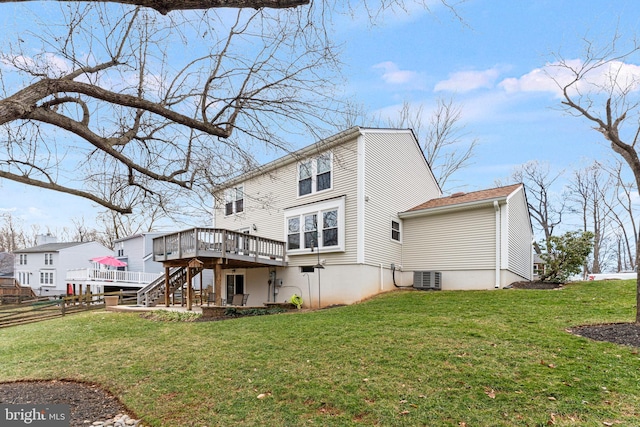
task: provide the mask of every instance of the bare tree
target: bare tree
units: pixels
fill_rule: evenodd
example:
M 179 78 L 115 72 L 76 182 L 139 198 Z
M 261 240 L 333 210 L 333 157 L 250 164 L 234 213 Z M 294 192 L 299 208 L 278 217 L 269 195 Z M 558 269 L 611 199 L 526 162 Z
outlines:
M 554 184 L 563 174 L 563 171 L 557 172 L 552 172 L 548 163 L 541 163 L 537 161 L 530 161 L 517 168 L 512 175 L 511 181 L 524 183 L 527 188 L 528 204 L 530 214 L 533 221 L 533 225 L 544 237 L 544 242 L 549 242 L 555 228 L 562 223 L 562 219 L 567 210 L 566 197 L 555 192 L 552 188 Z M 541 253 L 541 250 L 536 243 L 534 246 L 537 253 Z
M 397 118 L 389 120 L 389 125 L 393 127 L 407 127 L 413 129 L 419 141 L 423 152 L 441 188 L 446 188 L 447 184 L 451 183 L 450 178 L 458 171 L 470 165 L 478 141 L 467 133 L 464 126 L 461 122 L 462 108 L 454 104 L 453 100 L 438 99 L 436 107 L 427 120 L 423 104 L 415 107 L 408 102 L 404 102 Z
M 162 14 L 166 14 L 172 11 L 181 10 L 205 9 L 226 7 L 235 8 L 275 8 L 279 9 L 292 8 L 304 5 L 310 4 L 312 0 L 165 0 L 161 1 L 155 0 L 110 0 L 92 1 L 87 2 L 100 3 L 108 2 L 147 7 L 155 10 Z M 23 0 L 0 0 L 0 3 L 10 3 Z M 74 1 L 72 0 L 57 0 L 60 1 Z
M 263 10 L 209 15 L 194 22 L 195 14 L 159 16 L 137 8 L 126 8 L 113 14 L 113 6 L 93 5 L 75 5 L 65 12 L 66 25 L 50 26 L 47 34 L 29 34 L 21 36 L 25 43 L 14 44 L 0 56 L 4 69 L 2 76 L 4 97 L 0 101 L 0 124 L 4 126 L 2 141 L 5 149 L 0 157 L 0 177 L 87 198 L 98 204 L 122 213 L 132 212 L 132 200 L 162 205 L 173 189 L 200 190 L 218 177 L 210 169 L 211 157 L 223 159 L 233 166 L 228 172 L 235 173 L 252 158 L 251 144 L 263 143 L 286 149 L 287 144 L 279 135 L 286 122 L 294 129 L 314 132 L 320 122 L 334 111 L 330 89 L 335 61 L 330 43 L 318 32 L 301 32 L 295 11 L 272 13 Z M 8 82 L 20 78 L 24 83 L 22 88 L 10 94 Z M 39 54 L 29 55 L 36 44 L 42 48 Z M 109 192 L 97 190 L 96 185 L 109 185 Z M 103 27 L 95 32 L 96 21 Z
M 611 196 L 601 198 L 601 202 L 605 204 L 609 212 L 610 227 L 614 237 L 616 247 L 617 271 L 633 271 L 635 268 L 635 244 L 638 238 L 638 231 L 634 215 L 633 203 L 637 194 L 637 190 L 634 182 L 629 182 L 623 175 L 623 170 L 624 166 L 621 161 L 617 160 L 613 166 L 603 166 L 603 170 L 609 174 L 611 183 L 610 190 Z
M 636 183 L 636 188 L 640 188 L 640 159 L 637 149 L 638 138 L 640 134 L 640 102 L 637 91 L 640 76 L 628 67 L 625 61 L 631 60 L 640 53 L 640 46 L 634 40 L 627 48 L 622 48 L 620 38 L 617 34 L 611 43 L 600 49 L 587 41 L 585 51 L 580 61 L 570 61 L 560 57 L 555 65 L 562 76 L 554 78 L 562 92 L 563 97 L 562 104 L 570 114 L 587 119 L 604 137 L 609 143 L 613 151 L 623 159 L 633 173 Z M 640 253 L 637 249 L 640 241 L 636 240 L 635 265 L 638 265 Z M 637 304 L 640 308 L 640 277 L 638 277 Z M 640 310 L 636 310 L 636 322 L 640 323 Z
M 330 38 L 331 11 L 363 11 L 374 19 L 380 10 L 405 8 L 404 0 L 349 2 L 294 0 L 185 1 L 107 0 L 81 3 L 57 3 L 59 10 L 46 10 L 42 17 L 32 17 L 37 30 L 21 32 L 18 39 L 4 41 L 0 55 L 0 143 L 0 178 L 83 197 L 109 209 L 130 214 L 135 206 L 165 205 L 175 195 L 191 191 L 208 198 L 208 188 L 252 165 L 256 144 L 288 150 L 290 138 L 304 132 L 318 137 L 334 131 L 329 125 L 342 108 L 332 86 L 339 81 L 339 61 Z M 182 9 L 166 16 L 140 6 L 148 6 L 162 13 Z M 202 12 L 188 12 L 194 8 L 206 10 Z M 426 9 L 431 3 L 419 0 Z
M 574 170 L 569 185 L 569 199 L 578 205 L 574 212 L 582 216 L 582 231 L 591 231 L 593 235 L 593 247 L 590 259 L 591 263 L 584 266 L 584 273 L 601 273 L 607 262 L 608 254 L 607 248 L 611 214 L 615 206 L 616 195 L 611 191 L 614 187 L 613 178 L 598 162 L 594 162 L 589 166 L 582 169 Z
M 21 224 L 10 212 L 5 212 L 0 215 L 0 252 L 12 252 L 16 250 L 26 248 L 26 243 L 25 234 Z

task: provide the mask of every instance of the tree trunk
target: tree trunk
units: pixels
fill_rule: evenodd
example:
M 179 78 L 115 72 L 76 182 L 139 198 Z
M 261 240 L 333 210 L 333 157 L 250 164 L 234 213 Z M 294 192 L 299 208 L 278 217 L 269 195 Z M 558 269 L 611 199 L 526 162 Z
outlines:
M 636 323 L 640 323 L 640 310 L 638 310 L 638 307 L 640 307 L 640 275 L 636 274 L 637 277 L 636 282 Z M 636 243 L 636 253 L 635 262 L 636 266 L 639 265 L 640 257 L 640 250 L 638 250 L 640 243 L 640 238 Z

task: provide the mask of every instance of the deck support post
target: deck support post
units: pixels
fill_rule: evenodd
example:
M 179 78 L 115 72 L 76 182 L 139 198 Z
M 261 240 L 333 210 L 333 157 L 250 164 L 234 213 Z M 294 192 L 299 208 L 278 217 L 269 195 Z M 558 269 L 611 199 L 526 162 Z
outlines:
M 170 268 L 165 266 L 165 306 L 168 307 L 170 306 L 170 286 L 169 282 L 170 274 Z
M 192 275 L 193 269 L 194 268 L 189 265 L 187 268 L 187 284 L 186 282 L 187 290 L 186 288 L 187 294 L 187 310 L 191 311 L 192 309 Z
M 214 268 L 214 282 L 215 306 L 222 306 L 221 290 L 222 292 L 222 268 L 221 259 L 217 259 Z

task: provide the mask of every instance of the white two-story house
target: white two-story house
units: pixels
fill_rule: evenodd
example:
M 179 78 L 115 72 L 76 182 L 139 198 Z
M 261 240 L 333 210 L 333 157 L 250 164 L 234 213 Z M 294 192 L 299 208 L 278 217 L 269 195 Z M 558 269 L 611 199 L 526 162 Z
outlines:
M 252 265 L 248 269 L 222 262 L 222 296 L 242 293 L 249 294 L 249 306 L 269 301 L 285 301 L 294 293 L 303 297 L 306 306 L 314 307 L 356 302 L 381 292 L 412 285 L 419 279 L 421 288 L 446 289 L 490 289 L 503 287 L 516 280 L 530 280 L 532 272 L 532 231 L 528 213 L 524 188 L 521 184 L 489 190 L 443 197 L 432 172 L 411 130 L 377 129 L 354 127 L 242 175 L 217 189 L 213 225 L 215 230 L 232 230 L 242 234 L 235 241 L 236 249 L 248 248 L 252 235 L 283 242 L 286 252 L 284 265 Z
M 48 243 L 44 243 L 33 247 L 14 251 L 15 261 L 14 271 L 15 279 L 23 286 L 30 286 L 37 295 L 48 296 L 57 296 L 75 292 L 72 284 L 67 282 L 67 271 L 72 269 L 89 268 L 93 265 L 92 258 L 111 254 L 111 250 L 97 242 L 74 242 L 58 243 L 49 239 Z

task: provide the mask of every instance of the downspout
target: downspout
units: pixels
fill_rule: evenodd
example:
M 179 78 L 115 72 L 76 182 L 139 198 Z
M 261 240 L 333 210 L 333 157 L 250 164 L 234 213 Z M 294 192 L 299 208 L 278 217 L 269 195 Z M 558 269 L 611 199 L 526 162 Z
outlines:
M 384 273 L 383 265 L 381 262 L 379 265 L 380 284 L 380 291 L 381 293 L 384 289 L 383 273 Z
M 501 257 L 501 230 L 500 211 L 500 207 L 498 202 L 494 200 L 495 220 L 496 226 L 496 238 L 495 243 L 496 247 L 495 260 L 495 283 L 494 287 L 497 289 L 500 288 Z

